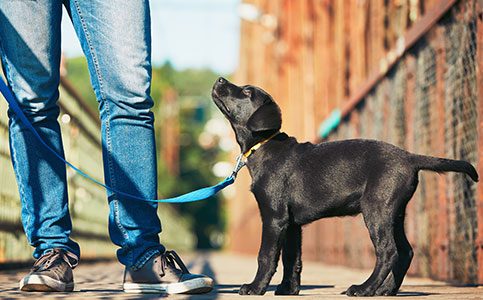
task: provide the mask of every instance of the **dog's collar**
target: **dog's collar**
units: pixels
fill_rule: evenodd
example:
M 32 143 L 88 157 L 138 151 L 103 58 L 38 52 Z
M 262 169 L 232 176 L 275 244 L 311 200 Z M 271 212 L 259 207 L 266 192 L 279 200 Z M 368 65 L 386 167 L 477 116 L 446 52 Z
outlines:
M 264 144 L 271 140 L 273 138 L 281 132 L 278 131 L 276 132 L 266 139 L 258 143 L 252 147 L 247 151 L 244 153 L 243 154 L 243 155 L 247 160 L 249 156 L 250 156 Z

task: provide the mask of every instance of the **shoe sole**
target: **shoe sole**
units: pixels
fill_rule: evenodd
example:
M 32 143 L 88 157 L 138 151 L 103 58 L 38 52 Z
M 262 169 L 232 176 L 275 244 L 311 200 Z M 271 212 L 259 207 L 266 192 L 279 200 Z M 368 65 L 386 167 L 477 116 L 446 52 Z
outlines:
M 20 289 L 22 291 L 31 291 L 52 292 L 70 292 L 74 290 L 74 283 L 64 283 L 47 276 L 37 275 L 28 275 L 22 279 L 19 283 Z
M 182 293 L 191 294 L 197 294 L 206 293 L 210 292 L 213 288 L 213 280 L 210 278 L 196 278 L 189 280 L 185 281 L 176 283 L 164 284 L 160 283 L 156 284 L 138 283 L 124 283 L 123 286 L 124 292 L 129 293 L 149 293 L 178 294 Z

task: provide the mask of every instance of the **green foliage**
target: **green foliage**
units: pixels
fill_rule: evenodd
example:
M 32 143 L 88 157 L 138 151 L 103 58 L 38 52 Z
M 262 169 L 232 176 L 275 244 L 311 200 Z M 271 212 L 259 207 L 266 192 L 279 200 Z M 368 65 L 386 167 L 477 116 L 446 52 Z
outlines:
M 218 75 L 210 70 L 189 70 L 175 71 L 169 63 L 165 63 L 162 67 L 153 70 L 153 96 L 157 86 L 162 86 L 161 82 L 167 84 L 160 90 L 161 96 L 167 88 L 172 88 L 177 92 L 178 96 L 180 131 L 180 174 L 175 178 L 169 175 L 163 162 L 159 161 L 159 189 L 162 194 L 168 196 L 174 196 L 217 183 L 220 179 L 215 177 L 212 173 L 212 166 L 224 156 L 218 148 L 204 149 L 198 144 L 198 138 L 203 130 L 205 123 L 209 120 L 213 105 L 211 98 L 211 88 Z M 197 238 L 197 248 L 210 248 L 222 246 L 211 243 L 211 239 L 219 233 L 223 233 L 225 229 L 225 218 L 221 198 L 217 196 L 208 200 L 194 203 L 175 205 L 180 213 L 191 221 L 191 227 Z M 162 101 L 157 101 L 160 111 L 162 111 Z M 155 82 L 160 79 L 160 83 Z
M 69 80 L 73 83 L 77 91 L 92 109 L 97 112 L 98 110 L 98 103 L 90 81 L 86 59 L 83 57 L 78 57 L 74 58 L 68 59 L 67 64 L 67 76 Z
M 218 75 L 212 71 L 207 69 L 195 70 L 191 69 L 183 70 L 175 70 L 168 61 L 161 66 L 153 68 L 151 95 L 155 104 L 154 108 L 156 133 L 158 137 L 163 125 L 163 97 L 168 89 L 174 90 L 178 96 L 177 101 L 179 109 L 180 138 L 179 175 L 173 176 L 169 174 L 166 164 L 162 159 L 158 160 L 159 194 L 165 197 L 171 197 L 217 183 L 220 179 L 215 177 L 212 173 L 212 166 L 224 156 L 218 148 L 204 149 L 198 144 L 198 138 L 210 116 L 213 106 L 211 99 L 211 88 Z M 218 196 L 205 201 L 174 206 L 181 215 L 184 221 L 188 222 L 191 229 L 197 239 L 197 248 L 211 248 L 221 246 L 212 243 L 210 239 L 225 230 L 225 218 L 221 198 Z M 98 105 L 90 84 L 86 62 L 84 58 L 74 58 L 68 60 L 68 76 L 79 92 L 96 111 Z M 161 140 L 157 137 L 158 149 L 162 149 Z M 171 224 L 163 223 L 164 229 Z M 160 210 L 167 205 L 162 204 Z
M 178 91 L 181 97 L 187 96 L 190 97 L 196 96 L 200 97 L 204 97 L 204 100 L 210 101 L 211 97 L 211 89 L 213 84 L 219 75 L 208 69 L 195 70 L 193 69 L 187 69 L 174 74 L 174 81 L 173 81 L 175 89 Z
M 178 194 L 185 193 L 198 188 L 212 185 L 221 180 L 213 175 L 211 170 L 215 162 L 219 160 L 222 153 L 216 148 L 207 150 L 200 147 L 197 140 L 203 126 L 206 120 L 198 120 L 195 116 L 197 113 L 196 109 L 190 108 L 181 110 L 181 132 L 186 136 L 180 150 L 180 174 L 177 185 L 173 187 L 172 194 Z M 179 211 L 184 215 L 188 216 L 192 221 L 192 227 L 198 239 L 197 248 L 209 248 L 216 247 L 210 241 L 210 237 L 218 232 L 223 232 L 225 228 L 221 199 L 218 195 L 205 201 L 178 205 Z

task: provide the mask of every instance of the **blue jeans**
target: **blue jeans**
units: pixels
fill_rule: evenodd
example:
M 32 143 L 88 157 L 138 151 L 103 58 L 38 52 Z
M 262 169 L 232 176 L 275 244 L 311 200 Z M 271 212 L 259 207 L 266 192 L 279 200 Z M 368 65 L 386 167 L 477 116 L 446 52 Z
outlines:
M 92 85 L 99 103 L 100 113 L 105 182 L 113 188 L 146 198 L 156 198 L 157 184 L 156 157 L 152 107 L 153 102 L 150 96 L 151 68 L 151 42 L 149 0 L 69 0 L 26 0 L 6 1 L 0 0 L 0 49 L 4 72 L 8 82 L 20 105 L 31 122 L 49 144 L 63 155 L 62 140 L 57 120 L 58 114 L 60 49 L 62 5 L 67 8 L 88 62 Z M 10 148 L 22 205 L 22 223 L 29 242 L 35 249 L 33 255 L 36 259 L 51 248 L 62 248 L 80 256 L 79 245 L 69 238 L 72 226 L 69 214 L 65 165 L 46 152 L 35 138 L 20 122 L 13 113 L 9 110 Z M 116 253 L 120 262 L 129 267 L 138 268 L 154 255 L 165 250 L 158 240 L 161 226 L 157 213 L 157 203 L 128 200 L 108 192 L 109 212 L 109 231 L 112 242 L 121 247 Z

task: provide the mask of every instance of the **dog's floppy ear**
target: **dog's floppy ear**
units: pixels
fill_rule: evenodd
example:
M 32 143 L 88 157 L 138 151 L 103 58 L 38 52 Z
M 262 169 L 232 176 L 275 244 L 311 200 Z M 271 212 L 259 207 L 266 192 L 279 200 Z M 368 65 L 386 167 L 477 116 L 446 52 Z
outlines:
M 281 127 L 281 114 L 280 110 L 278 106 L 275 102 L 271 101 L 271 102 L 265 104 L 258 108 L 248 120 L 247 123 L 247 127 L 250 131 L 255 132 L 259 132 L 271 130 L 279 130 Z

